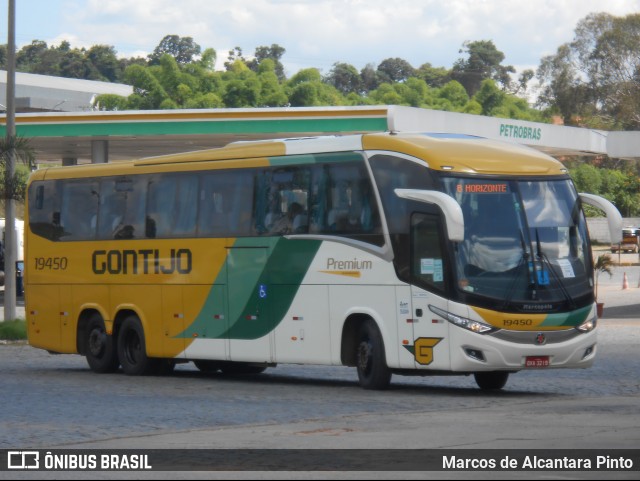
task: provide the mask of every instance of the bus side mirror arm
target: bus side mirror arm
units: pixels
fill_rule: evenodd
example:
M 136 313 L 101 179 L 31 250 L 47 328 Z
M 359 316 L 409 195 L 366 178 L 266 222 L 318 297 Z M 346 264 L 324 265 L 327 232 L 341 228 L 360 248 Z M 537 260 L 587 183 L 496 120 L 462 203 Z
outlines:
M 450 196 L 441 192 L 428 190 L 406 189 L 395 189 L 394 191 L 397 196 L 405 199 L 437 205 L 443 212 L 447 229 L 447 234 L 450 241 L 457 242 L 462 242 L 464 239 L 464 218 L 462 210 L 457 201 Z
M 606 199 L 596 195 L 584 193 L 580 193 L 579 195 L 583 203 L 593 206 L 600 209 L 605 212 L 607 218 L 610 234 L 612 244 L 619 244 L 622 240 L 622 226 L 623 222 L 622 217 L 615 205 Z

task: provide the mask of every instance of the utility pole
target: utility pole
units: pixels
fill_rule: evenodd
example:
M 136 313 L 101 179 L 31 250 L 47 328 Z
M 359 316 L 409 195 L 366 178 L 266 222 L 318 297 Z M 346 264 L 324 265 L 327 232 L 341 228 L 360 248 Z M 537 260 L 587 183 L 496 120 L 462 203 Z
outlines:
M 5 170 L 5 209 L 4 270 L 5 274 L 4 309 L 4 320 L 14 320 L 16 316 L 16 257 L 17 235 L 15 227 L 16 212 L 13 191 L 13 180 L 15 173 L 15 148 L 11 147 L 15 145 L 16 128 L 15 123 L 15 58 L 16 54 L 15 35 L 15 0 L 8 0 L 8 33 L 7 52 L 6 125 L 7 145 L 9 149 Z

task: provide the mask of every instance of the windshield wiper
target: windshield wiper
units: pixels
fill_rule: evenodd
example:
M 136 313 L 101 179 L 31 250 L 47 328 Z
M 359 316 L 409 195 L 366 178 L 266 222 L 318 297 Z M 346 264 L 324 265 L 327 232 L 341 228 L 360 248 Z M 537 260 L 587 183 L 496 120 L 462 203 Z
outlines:
M 568 292 L 562 280 L 556 273 L 550 261 L 546 255 L 542 250 L 539 235 L 538 228 L 535 229 L 536 237 L 536 257 L 543 263 L 542 272 L 544 272 L 544 265 L 546 265 L 548 270 L 551 274 L 556 282 L 565 298 L 568 302 L 572 310 L 576 308 L 575 302 Z
M 522 255 L 514 271 L 513 281 L 505 298 L 502 307 L 505 311 L 511 303 L 512 298 L 523 266 L 527 267 L 528 271 L 529 259 L 530 255 L 527 249 L 522 229 L 519 230 L 522 250 Z M 532 300 L 535 300 L 536 296 L 536 288 L 534 280 L 529 271 L 529 286 L 532 290 Z

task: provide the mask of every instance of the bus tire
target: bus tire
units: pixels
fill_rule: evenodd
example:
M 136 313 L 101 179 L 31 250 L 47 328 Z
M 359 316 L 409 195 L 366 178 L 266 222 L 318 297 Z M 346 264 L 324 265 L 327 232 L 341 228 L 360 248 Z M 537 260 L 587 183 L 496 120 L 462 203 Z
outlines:
M 157 365 L 157 360 L 148 357 L 146 353 L 146 346 L 143 328 L 138 318 L 134 316 L 129 316 L 123 322 L 120 328 L 117 345 L 118 349 L 118 356 L 124 373 L 132 376 L 141 375 L 152 374 L 156 371 Z
M 478 372 L 474 373 L 474 377 L 476 382 L 480 389 L 485 390 L 500 390 L 505 386 L 509 376 L 509 373 L 505 371 L 493 371 L 489 372 Z
M 384 344 L 381 334 L 373 320 L 368 320 L 360 327 L 356 349 L 356 363 L 359 382 L 360 386 L 366 389 L 378 390 L 385 389 L 389 386 L 392 374 L 386 363 Z
M 88 320 L 86 325 L 84 345 L 84 353 L 87 361 L 92 371 L 98 373 L 111 373 L 116 371 L 119 366 L 119 362 L 116 348 L 113 336 L 107 334 L 105 327 L 104 321 L 98 313 L 94 313 Z

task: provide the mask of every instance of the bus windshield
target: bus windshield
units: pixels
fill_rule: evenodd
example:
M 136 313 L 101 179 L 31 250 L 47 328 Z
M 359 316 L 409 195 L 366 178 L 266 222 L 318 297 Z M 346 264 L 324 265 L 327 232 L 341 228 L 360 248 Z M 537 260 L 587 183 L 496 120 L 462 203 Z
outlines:
M 523 310 L 538 308 L 548 310 L 576 308 L 576 299 L 590 296 L 592 282 L 586 224 L 580 209 L 576 193 L 569 179 L 539 180 L 482 180 L 447 176 L 443 181 L 446 192 L 457 200 L 463 211 L 465 226 L 464 241 L 456 246 L 455 258 L 457 287 L 465 293 L 491 303 L 497 308 Z

